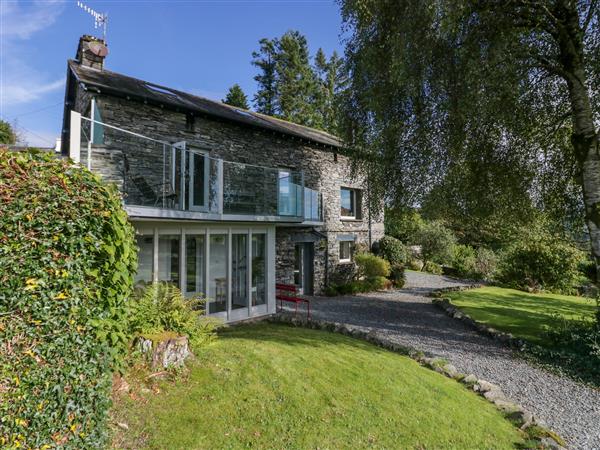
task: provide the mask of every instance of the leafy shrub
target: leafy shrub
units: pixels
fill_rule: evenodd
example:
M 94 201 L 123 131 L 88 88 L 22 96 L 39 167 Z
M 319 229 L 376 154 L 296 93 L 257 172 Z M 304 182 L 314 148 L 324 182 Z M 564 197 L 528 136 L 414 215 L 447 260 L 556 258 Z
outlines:
M 586 278 L 592 282 L 596 282 L 597 278 L 596 267 L 595 263 L 590 259 L 585 260 L 580 262 L 579 266 L 579 270 Z
M 408 263 L 408 268 L 412 270 L 419 271 L 421 271 L 423 268 L 423 262 L 417 259 L 411 259 Z
M 332 284 L 325 289 L 325 294 L 329 296 L 346 295 L 352 295 L 364 292 L 368 292 L 387 289 L 391 288 L 392 282 L 384 277 L 379 276 L 361 280 L 355 280 L 348 283 L 340 284 Z
M 197 350 L 213 340 L 215 336 L 215 330 L 219 322 L 211 318 L 204 316 L 205 299 L 199 296 L 186 298 L 179 289 L 170 283 L 161 282 L 151 284 L 144 288 L 137 291 L 131 302 L 130 326 L 132 335 L 154 334 L 165 332 L 174 332 L 178 334 L 187 336 L 192 350 Z
M 579 377 L 593 382 L 600 386 L 600 327 L 597 322 L 588 318 L 566 320 L 557 315 L 555 325 L 547 330 L 546 334 L 552 343 L 553 351 L 543 355 L 554 364 L 562 367 Z M 542 349 L 538 349 L 538 352 L 547 353 Z
M 387 277 L 389 275 L 390 265 L 386 260 L 370 253 L 359 253 L 355 255 L 354 261 L 357 267 L 357 274 L 359 278 Z
M 455 244 L 456 239 L 451 230 L 446 227 L 439 221 L 424 223 L 417 236 L 417 241 L 421 247 L 421 256 L 424 262 L 432 261 L 439 264 L 443 264 L 451 261 L 452 257 L 452 250 Z
M 491 279 L 496 270 L 497 264 L 497 256 L 493 251 L 482 247 L 476 250 L 470 246 L 464 245 L 454 245 L 453 252 L 452 265 L 455 275 L 463 278 L 486 279 Z
M 474 248 L 466 245 L 455 245 L 453 248 L 452 265 L 457 276 L 465 278 L 471 277 L 475 271 L 476 257 L 476 252 Z
M 530 232 L 524 232 L 504 253 L 501 258 L 500 279 L 504 283 L 521 289 L 538 290 L 545 290 L 568 293 L 572 291 L 579 274 L 578 267 L 582 257 L 582 253 L 570 243 L 565 241 L 559 237 L 543 231 L 534 230 Z
M 477 249 L 473 274 L 475 279 L 480 279 L 489 280 L 493 278 L 496 272 L 498 264 L 498 257 L 492 250 L 481 247 Z
M 394 265 L 391 267 L 389 279 L 393 284 L 393 286 L 397 288 L 401 288 L 405 285 L 406 279 L 404 266 L 400 265 Z
M 105 185 L 97 176 L 64 160 L 39 152 L 14 153 L 0 150 L 0 200 L 2 207 L 0 218 L 0 383 L 2 394 L 0 405 L 0 448 L 60 448 L 64 449 L 103 448 L 107 440 L 106 421 L 109 407 L 112 371 L 120 367 L 127 350 L 127 298 L 131 293 L 136 263 L 134 232 L 122 207 L 120 195 L 114 187 Z
M 431 273 L 433 274 L 440 275 L 444 272 L 442 266 L 432 261 L 427 261 L 424 266 L 422 270 L 425 272 Z
M 339 286 L 335 284 L 331 284 L 327 286 L 326 286 L 324 290 L 324 294 L 327 296 L 331 297 L 336 296 L 339 294 L 338 287 Z
M 385 236 L 378 242 L 378 255 L 388 261 L 390 265 L 403 264 L 407 262 L 408 258 L 408 251 L 401 241 L 391 236 Z

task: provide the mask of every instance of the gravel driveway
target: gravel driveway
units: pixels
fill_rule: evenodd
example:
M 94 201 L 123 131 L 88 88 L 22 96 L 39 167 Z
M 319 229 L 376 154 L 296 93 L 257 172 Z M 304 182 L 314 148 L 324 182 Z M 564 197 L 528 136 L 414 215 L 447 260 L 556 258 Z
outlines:
M 449 318 L 442 310 L 432 305 L 426 294 L 433 289 L 464 284 L 445 277 L 407 271 L 407 284 L 403 290 L 354 296 L 332 297 L 312 297 L 311 304 L 315 318 L 345 323 L 372 330 L 396 343 L 422 351 L 429 356 L 443 358 L 453 364 L 461 373 L 472 374 L 499 385 L 507 397 L 531 411 L 566 440 L 570 449 L 600 449 L 600 392 L 537 368 L 514 356 L 511 350 L 488 338 L 480 335 L 457 320 Z

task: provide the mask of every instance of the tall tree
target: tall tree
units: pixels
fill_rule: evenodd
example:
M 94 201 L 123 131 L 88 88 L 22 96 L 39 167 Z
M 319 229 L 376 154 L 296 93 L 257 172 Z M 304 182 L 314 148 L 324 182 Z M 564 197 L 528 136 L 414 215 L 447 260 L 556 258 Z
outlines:
M 600 85 L 600 6 L 598 0 L 444 0 L 433 2 L 414 0 L 341 0 L 343 20 L 352 32 L 346 50 L 352 85 L 344 97 L 344 132 L 346 139 L 377 180 L 373 185 L 390 194 L 395 201 L 418 203 L 435 185 L 441 185 L 448 175 L 468 168 L 473 174 L 482 166 L 491 177 L 497 177 L 501 168 L 515 168 L 527 175 L 534 171 L 531 181 L 522 178 L 524 191 L 539 184 L 542 163 L 562 154 L 564 161 L 574 161 L 575 175 L 581 190 L 594 261 L 600 270 L 600 154 L 598 128 L 600 121 L 600 91 L 591 87 Z M 470 183 L 467 188 L 486 190 L 483 179 L 478 185 Z M 560 145 L 565 133 L 570 133 L 570 146 Z M 479 203 L 491 200 L 486 194 Z
M 276 80 L 276 48 L 277 40 L 263 38 L 259 41 L 260 49 L 252 53 L 252 64 L 258 68 L 259 72 L 254 78 L 258 85 L 257 91 L 254 97 L 254 103 L 256 111 L 268 115 L 276 115 L 277 111 L 277 100 L 278 94 Z
M 317 80 L 317 85 L 315 101 L 318 115 L 320 122 L 318 127 L 335 134 L 338 132 L 338 106 L 339 94 L 344 89 L 345 79 L 343 72 L 343 61 L 335 50 L 328 61 L 323 50 L 319 49 L 316 54 L 314 60 L 314 69 Z
M 309 126 L 318 125 L 318 122 L 314 99 L 316 95 L 316 76 L 311 66 L 308 46 L 306 38 L 297 31 L 289 31 L 276 41 L 276 81 L 278 97 L 278 115 L 282 118 L 300 124 Z
M 5 144 L 15 144 L 17 140 L 17 135 L 14 130 L 10 123 L 0 119 L 0 143 Z
M 223 103 L 233 106 L 245 109 L 249 109 L 247 97 L 240 86 L 237 83 L 230 87 L 225 99 L 222 100 Z

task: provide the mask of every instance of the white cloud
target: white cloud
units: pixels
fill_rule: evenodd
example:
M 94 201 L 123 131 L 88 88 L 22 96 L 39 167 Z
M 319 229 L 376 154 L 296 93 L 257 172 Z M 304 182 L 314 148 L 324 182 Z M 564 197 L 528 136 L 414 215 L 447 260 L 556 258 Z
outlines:
M 36 0 L 27 7 L 22 6 L 24 2 L 0 2 L 0 21 L 2 26 L 0 28 L 0 37 L 7 38 L 28 39 L 31 35 L 45 27 L 52 25 L 64 9 L 65 3 L 60 0 Z
M 30 102 L 41 98 L 45 94 L 65 87 L 65 82 L 64 77 L 55 81 L 46 83 L 38 81 L 23 83 L 22 79 L 13 81 L 13 83 L 3 83 L 0 102 L 3 108 L 7 106 Z
M 8 2 L 0 0 L 0 113 L 5 114 L 5 107 L 28 103 L 42 99 L 45 95 L 58 90 L 64 87 L 64 75 L 55 74 L 51 77 L 41 68 L 36 67 L 22 55 L 31 54 L 27 50 L 28 40 L 36 33 L 53 24 L 62 12 L 65 6 L 64 2 L 57 0 L 38 0 L 31 2 Z

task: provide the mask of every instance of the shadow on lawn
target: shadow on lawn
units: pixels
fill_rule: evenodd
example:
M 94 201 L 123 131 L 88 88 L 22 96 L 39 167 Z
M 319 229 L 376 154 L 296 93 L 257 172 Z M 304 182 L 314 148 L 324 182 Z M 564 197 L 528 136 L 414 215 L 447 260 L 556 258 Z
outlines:
M 581 381 L 589 383 L 596 388 L 600 387 L 600 359 L 590 353 L 591 349 L 584 346 L 582 341 L 576 335 L 568 338 L 551 339 L 549 331 L 563 329 L 565 322 L 585 320 L 593 321 L 596 306 L 594 300 L 582 298 L 580 302 L 539 294 L 534 297 L 530 294 L 515 292 L 498 294 L 473 291 L 453 296 L 452 301 L 477 321 L 481 322 L 524 339 L 531 344 L 525 347 L 523 354 L 528 361 L 537 363 Z

